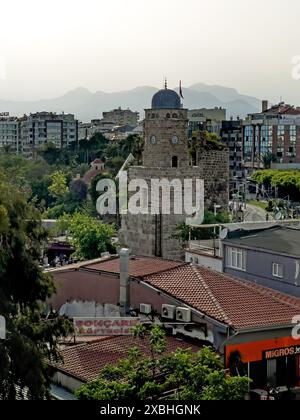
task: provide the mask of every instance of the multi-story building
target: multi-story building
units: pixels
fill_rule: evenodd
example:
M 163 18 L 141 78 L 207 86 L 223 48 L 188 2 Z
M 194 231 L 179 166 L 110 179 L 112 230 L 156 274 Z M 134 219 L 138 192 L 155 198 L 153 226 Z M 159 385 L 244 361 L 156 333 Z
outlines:
M 26 157 L 31 157 L 35 150 L 36 150 L 48 143 L 52 143 L 58 148 L 65 147 L 78 140 L 78 121 L 75 119 L 73 114 L 59 114 L 47 112 L 41 112 L 33 114 L 26 115 L 20 119 L 21 137 L 21 142 L 22 154 Z
M 103 112 L 103 116 L 102 123 L 105 122 L 110 122 L 120 126 L 125 125 L 138 126 L 139 114 L 138 112 L 134 112 L 129 109 L 124 110 L 120 107 L 118 108 L 107 112 Z
M 229 152 L 229 174 L 231 186 L 231 189 L 234 190 L 238 188 L 239 182 L 243 178 L 242 155 L 242 120 L 231 120 L 229 121 L 223 121 L 221 130 L 220 134 L 222 142 L 226 144 L 228 148 Z
M 0 113 L 0 150 L 5 149 L 8 151 L 13 152 L 19 155 L 20 149 L 20 125 L 17 117 L 10 116 L 6 111 L 5 113 Z
M 243 156 L 244 166 L 250 174 L 252 171 L 263 167 L 263 157 L 267 154 L 273 154 L 275 163 L 275 166 L 282 168 L 300 167 L 300 108 L 289 105 L 282 102 L 269 108 L 267 101 L 263 101 L 263 108 L 261 113 L 250 114 L 243 123 Z
M 226 109 L 218 107 L 211 109 L 205 109 L 207 108 L 188 110 L 189 128 L 189 137 L 193 137 L 193 132 L 202 131 L 206 130 L 207 131 L 219 135 L 222 127 L 222 121 L 226 120 Z
M 300 298 L 300 231 L 298 225 L 294 225 L 282 226 L 276 225 L 270 228 L 252 231 L 244 229 L 230 234 L 223 242 L 223 262 L 224 272 L 234 276 L 239 277 L 288 294 Z

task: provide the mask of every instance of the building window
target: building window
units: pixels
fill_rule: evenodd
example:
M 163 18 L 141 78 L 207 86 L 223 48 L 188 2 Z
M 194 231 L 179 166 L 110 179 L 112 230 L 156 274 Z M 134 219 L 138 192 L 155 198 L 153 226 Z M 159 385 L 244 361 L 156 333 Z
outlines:
M 272 269 L 272 273 L 274 277 L 283 278 L 283 266 L 282 264 L 274 263 L 273 262 Z
M 244 140 L 244 152 L 243 150 L 245 162 L 250 162 L 252 161 L 253 141 L 253 127 L 251 126 L 247 126 L 245 127 Z
M 237 248 L 228 247 L 227 250 L 227 265 L 229 268 L 233 268 L 239 270 L 245 271 L 246 269 L 246 253 L 244 250 Z

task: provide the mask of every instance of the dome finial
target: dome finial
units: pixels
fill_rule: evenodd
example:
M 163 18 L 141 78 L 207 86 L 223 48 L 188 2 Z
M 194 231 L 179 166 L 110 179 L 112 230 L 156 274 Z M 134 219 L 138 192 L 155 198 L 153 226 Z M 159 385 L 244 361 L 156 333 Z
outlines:
M 167 88 L 167 77 L 165 77 L 164 86 L 166 90 Z

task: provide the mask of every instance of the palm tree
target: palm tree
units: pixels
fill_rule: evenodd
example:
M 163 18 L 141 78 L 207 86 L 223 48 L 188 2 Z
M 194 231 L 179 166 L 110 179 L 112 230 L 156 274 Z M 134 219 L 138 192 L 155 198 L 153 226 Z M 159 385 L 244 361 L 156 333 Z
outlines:
M 271 163 L 276 161 L 276 156 L 271 152 L 269 151 L 267 152 L 261 156 L 261 161 L 263 165 L 264 169 L 270 169 L 271 165 Z

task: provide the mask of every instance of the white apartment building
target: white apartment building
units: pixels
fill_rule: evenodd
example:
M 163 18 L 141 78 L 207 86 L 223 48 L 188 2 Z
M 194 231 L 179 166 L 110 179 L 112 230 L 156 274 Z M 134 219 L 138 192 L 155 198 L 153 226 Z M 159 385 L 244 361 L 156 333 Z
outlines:
M 17 117 L 10 116 L 8 112 L 3 112 L 5 113 L 0 113 L 0 150 L 6 149 L 19 155 L 20 149 L 20 125 Z
M 20 119 L 20 133 L 22 150 L 22 154 L 26 157 L 30 157 L 37 150 L 48 143 L 52 143 L 58 148 L 66 147 L 78 139 L 78 121 L 75 119 L 73 114 L 59 114 L 48 112 L 40 112 L 38 113 L 28 115 L 30 116 L 25 116 Z

